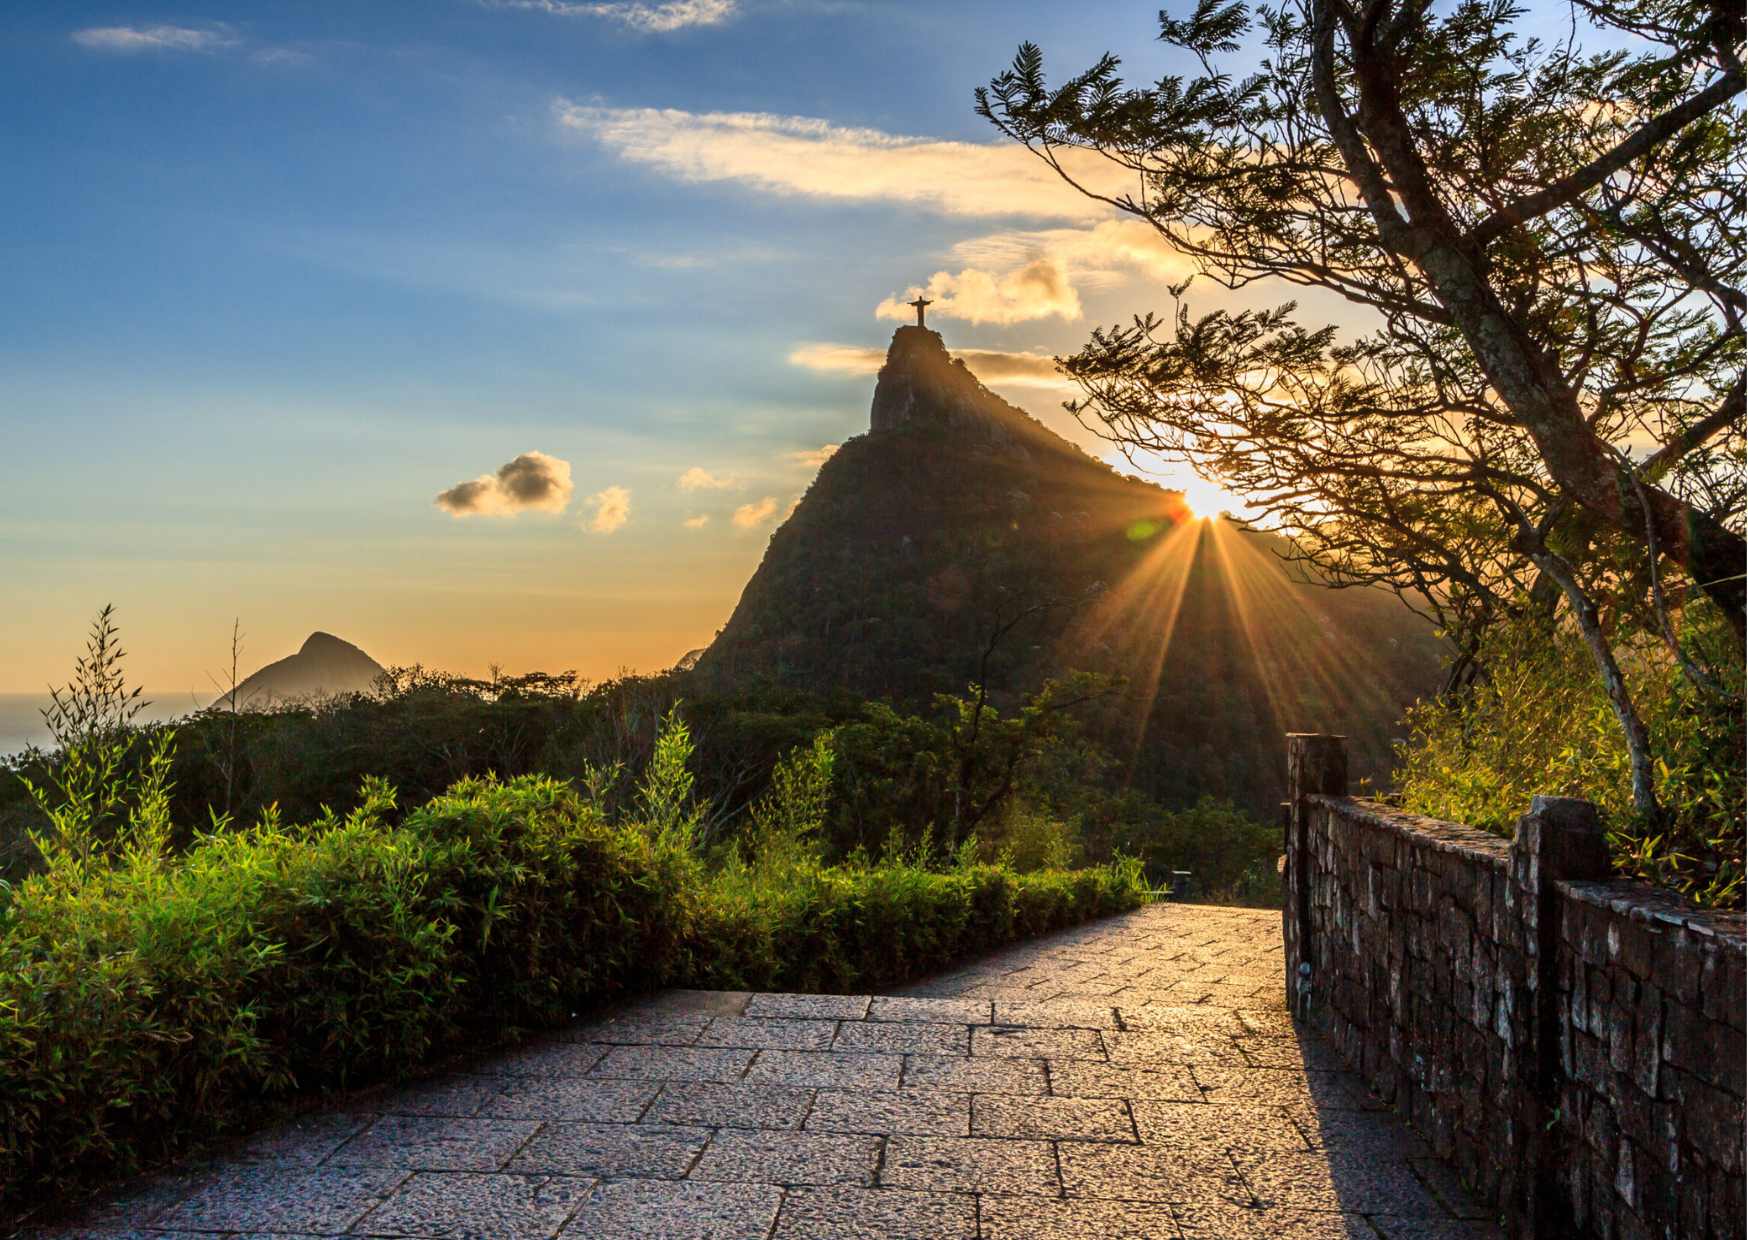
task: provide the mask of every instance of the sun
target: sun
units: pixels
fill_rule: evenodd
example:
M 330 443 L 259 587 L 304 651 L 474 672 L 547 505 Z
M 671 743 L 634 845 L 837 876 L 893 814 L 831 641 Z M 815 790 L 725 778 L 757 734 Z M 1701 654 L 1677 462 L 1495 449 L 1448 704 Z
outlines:
M 1214 518 L 1223 512 L 1236 511 L 1243 506 L 1236 498 L 1218 486 L 1190 473 L 1190 475 L 1169 479 L 1165 483 L 1169 488 L 1181 491 L 1184 504 L 1189 509 L 1192 516 L 1200 518 Z

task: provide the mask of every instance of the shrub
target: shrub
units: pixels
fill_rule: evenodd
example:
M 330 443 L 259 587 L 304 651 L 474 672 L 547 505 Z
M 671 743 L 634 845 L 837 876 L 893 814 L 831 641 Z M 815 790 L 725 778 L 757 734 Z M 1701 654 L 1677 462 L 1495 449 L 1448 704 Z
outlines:
M 770 865 L 729 864 L 713 877 L 690 846 L 671 786 L 642 789 L 667 822 L 613 821 L 566 782 L 534 777 L 465 780 L 393 824 L 394 794 L 377 780 L 344 820 L 328 813 L 306 827 L 282 827 L 271 813 L 253 828 L 203 835 L 175 862 L 136 848 L 104 870 L 53 869 L 22 882 L 0 915 L 0 1198 L 7 1210 L 154 1162 L 284 1108 L 295 1093 L 347 1087 L 405 1072 L 442 1046 L 497 1040 L 628 993 L 675 985 L 843 990 L 880 987 L 1018 937 L 1137 906 L 1146 894 L 1135 867 L 1021 875 L 1003 866 L 964 864 L 929 870 L 915 855 L 827 868 L 800 849 L 780 849 Z M 787 814 L 808 812 L 807 754 L 795 768 Z
M 1414 811 L 1509 835 L 1534 794 L 1575 795 L 1597 803 L 1609 832 L 1619 870 L 1669 885 L 1705 903 L 1737 907 L 1743 902 L 1744 747 L 1743 708 L 1694 685 L 1659 643 L 1617 634 L 1616 643 L 1631 693 L 1648 728 L 1665 817 L 1660 823 L 1640 823 L 1633 815 L 1629 754 L 1589 655 L 1576 633 L 1538 621 L 1521 620 L 1490 630 L 1478 655 L 1488 674 L 1463 697 L 1421 704 L 1409 711 L 1411 734 L 1394 777 L 1404 805 Z M 1685 635 L 1690 643 L 1707 637 L 1703 619 Z

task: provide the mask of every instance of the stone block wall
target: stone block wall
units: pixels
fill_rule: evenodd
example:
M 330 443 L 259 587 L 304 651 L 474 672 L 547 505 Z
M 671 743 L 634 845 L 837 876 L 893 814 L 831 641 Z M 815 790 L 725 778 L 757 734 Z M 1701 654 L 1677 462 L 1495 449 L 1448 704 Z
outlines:
M 1606 845 L 1592 806 L 1565 798 L 1537 798 L 1512 840 L 1347 797 L 1340 737 L 1292 736 L 1284 909 L 1289 1000 L 1522 1237 L 1739 1239 L 1744 1236 L 1744 1067 L 1747 1056 L 1744 917 L 1705 910 L 1644 883 L 1609 879 Z

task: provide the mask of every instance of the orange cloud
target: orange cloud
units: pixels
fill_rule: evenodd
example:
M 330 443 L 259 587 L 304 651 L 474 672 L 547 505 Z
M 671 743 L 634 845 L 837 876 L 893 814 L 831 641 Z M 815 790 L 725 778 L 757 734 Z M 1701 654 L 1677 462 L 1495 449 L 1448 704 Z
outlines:
M 721 489 L 734 487 L 738 483 L 732 478 L 717 478 L 700 467 L 694 466 L 677 480 L 677 484 L 680 489 L 688 492 L 703 489 Z
M 610 486 L 585 501 L 596 508 L 594 515 L 583 522 L 581 528 L 587 531 L 606 533 L 616 530 L 625 524 L 629 517 L 630 509 L 630 490 L 616 486 Z
M 737 526 L 744 529 L 751 529 L 767 522 L 776 514 L 777 500 L 773 497 L 768 496 L 759 501 L 742 505 L 735 510 L 732 519 Z
M 1056 315 L 1071 320 L 1082 317 L 1080 301 L 1063 265 L 1054 258 L 1039 258 L 1004 276 L 969 267 L 955 275 L 944 270 L 932 276 L 926 291 L 913 285 L 903 298 L 889 297 L 877 307 L 877 317 L 905 322 L 911 319 L 915 311 L 905 303 L 921 295 L 933 301 L 928 313 L 938 317 L 1004 324 Z

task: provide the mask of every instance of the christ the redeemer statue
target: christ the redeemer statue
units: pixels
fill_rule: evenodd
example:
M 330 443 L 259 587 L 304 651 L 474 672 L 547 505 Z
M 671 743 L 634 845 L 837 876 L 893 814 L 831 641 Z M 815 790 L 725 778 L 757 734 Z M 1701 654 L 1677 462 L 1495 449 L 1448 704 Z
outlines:
M 933 302 L 919 295 L 917 299 L 906 304 L 915 307 L 917 312 L 917 327 L 925 327 L 925 307 Z

